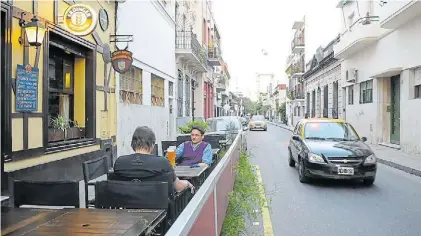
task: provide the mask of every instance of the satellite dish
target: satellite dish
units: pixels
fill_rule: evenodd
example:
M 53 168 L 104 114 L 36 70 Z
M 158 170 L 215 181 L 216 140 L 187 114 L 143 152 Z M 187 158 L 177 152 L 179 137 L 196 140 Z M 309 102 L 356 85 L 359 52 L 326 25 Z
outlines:
M 111 55 L 110 48 L 108 44 L 104 44 L 103 47 L 103 54 L 102 54 L 104 62 L 107 64 L 111 62 Z

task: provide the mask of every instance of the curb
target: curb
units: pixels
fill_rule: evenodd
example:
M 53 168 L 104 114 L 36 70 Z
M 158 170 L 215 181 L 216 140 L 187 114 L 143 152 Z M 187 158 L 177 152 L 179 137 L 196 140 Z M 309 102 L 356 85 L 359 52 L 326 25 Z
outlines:
M 394 162 L 390 161 L 377 157 L 379 163 L 383 164 L 388 166 L 402 171 L 416 176 L 419 177 L 421 177 L 421 170 L 414 169 Z M 276 126 L 288 131 L 292 132 L 293 131 L 289 129 L 283 125 L 276 124 L 271 122 L 267 122 L 269 123 Z

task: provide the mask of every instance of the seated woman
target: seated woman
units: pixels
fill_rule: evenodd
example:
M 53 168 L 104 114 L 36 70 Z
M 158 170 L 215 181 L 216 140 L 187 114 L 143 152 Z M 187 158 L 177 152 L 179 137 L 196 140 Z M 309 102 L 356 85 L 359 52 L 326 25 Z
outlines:
M 153 151 L 156 140 L 154 132 L 147 126 L 137 127 L 132 137 L 131 146 L 136 153 L 119 157 L 114 164 L 114 173 L 126 178 L 135 178 L 141 180 L 156 179 L 162 176 L 162 177 L 170 175 L 175 189 L 178 192 L 182 191 L 187 188 L 191 188 L 192 194 L 194 191 L 194 187 L 188 180 L 181 180 L 176 176 L 173 168 L 169 161 L 166 158 L 151 154 Z

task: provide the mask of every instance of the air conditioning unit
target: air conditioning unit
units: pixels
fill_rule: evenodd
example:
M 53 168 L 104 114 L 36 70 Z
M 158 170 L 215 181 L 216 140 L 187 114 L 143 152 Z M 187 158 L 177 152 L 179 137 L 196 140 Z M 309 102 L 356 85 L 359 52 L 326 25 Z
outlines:
M 358 79 L 358 70 L 354 68 L 352 68 L 346 71 L 346 82 L 357 83 Z

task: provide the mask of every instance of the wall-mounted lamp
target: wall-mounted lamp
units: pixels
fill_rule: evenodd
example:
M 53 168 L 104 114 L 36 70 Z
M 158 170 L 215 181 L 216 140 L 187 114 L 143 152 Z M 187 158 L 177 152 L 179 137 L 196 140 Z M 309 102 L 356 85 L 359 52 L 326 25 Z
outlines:
M 29 46 L 34 46 L 36 47 L 41 46 L 43 41 L 46 30 L 46 29 L 39 21 L 35 15 L 28 24 L 27 24 L 23 18 L 23 15 L 25 15 L 25 13 L 21 13 L 21 19 L 19 20 L 19 24 L 25 31 L 25 32 Z M 22 35 L 19 39 L 19 43 L 23 45 L 23 42 Z

